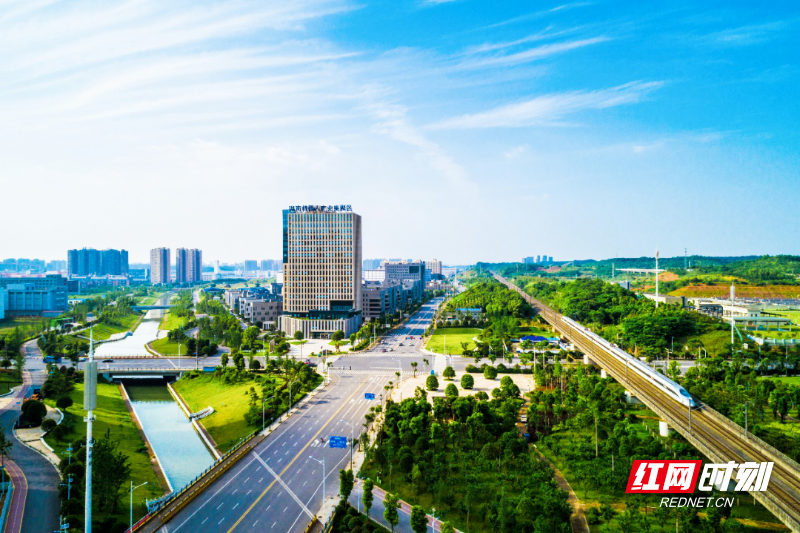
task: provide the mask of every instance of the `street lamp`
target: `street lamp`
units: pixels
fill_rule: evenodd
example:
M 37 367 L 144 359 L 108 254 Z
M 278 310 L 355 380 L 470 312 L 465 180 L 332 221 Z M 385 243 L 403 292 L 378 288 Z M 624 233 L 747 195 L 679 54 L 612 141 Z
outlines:
M 320 513 L 320 517 L 324 517 L 325 488 L 325 461 L 324 456 L 321 461 L 311 456 L 308 457 L 322 465 L 322 505 Z
M 265 415 L 264 406 L 266 401 L 274 398 L 275 396 L 274 395 L 268 398 L 264 398 L 262 401 L 262 434 L 265 429 Z
M 347 425 L 351 428 L 351 434 L 350 453 L 351 471 L 353 468 L 353 458 L 354 436 L 354 426 L 353 424 L 342 419 L 341 422 Z
M 136 489 L 148 484 L 148 482 L 145 482 L 135 487 L 134 488 L 133 483 L 131 480 L 130 499 L 130 528 L 128 531 L 133 531 L 133 491 Z

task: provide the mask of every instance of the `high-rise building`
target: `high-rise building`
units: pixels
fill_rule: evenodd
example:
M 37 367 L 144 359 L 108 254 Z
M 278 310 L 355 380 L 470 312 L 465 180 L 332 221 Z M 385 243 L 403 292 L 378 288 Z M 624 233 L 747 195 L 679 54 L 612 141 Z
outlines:
M 361 217 L 352 211 L 351 206 L 294 206 L 283 211 L 283 314 L 280 320 L 280 327 L 290 337 L 299 329 L 306 338 L 328 338 L 339 329 L 348 336 L 357 330 L 362 320 L 361 243 Z
M 129 269 L 128 262 L 128 252 L 125 250 L 116 250 L 112 249 L 100 250 L 83 248 L 79 250 L 75 249 L 68 251 L 68 275 L 72 277 L 118 275 L 126 275 Z
M 194 283 L 202 280 L 202 251 L 195 249 L 190 249 L 180 248 L 175 250 L 176 270 L 175 283 Z
M 245 260 L 244 263 L 244 271 L 247 272 L 256 272 L 258 269 L 258 262 L 254 260 Z
M 53 260 L 46 263 L 46 270 L 50 272 L 58 272 L 62 271 L 67 270 L 67 261 L 63 260 Z
M 430 270 L 431 274 L 436 275 L 442 275 L 442 262 L 436 259 L 426 262 L 426 267 Z
M 166 284 L 171 282 L 171 273 L 170 252 L 169 248 L 158 248 L 150 250 L 150 280 L 152 284 Z

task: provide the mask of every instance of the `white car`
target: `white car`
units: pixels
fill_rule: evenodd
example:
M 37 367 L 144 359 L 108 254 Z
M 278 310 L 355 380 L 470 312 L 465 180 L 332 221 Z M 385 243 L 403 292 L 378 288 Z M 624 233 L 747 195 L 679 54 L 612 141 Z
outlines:
M 527 417 L 526 415 L 522 415 L 520 418 L 520 419 L 522 423 L 526 423 L 527 421 Z

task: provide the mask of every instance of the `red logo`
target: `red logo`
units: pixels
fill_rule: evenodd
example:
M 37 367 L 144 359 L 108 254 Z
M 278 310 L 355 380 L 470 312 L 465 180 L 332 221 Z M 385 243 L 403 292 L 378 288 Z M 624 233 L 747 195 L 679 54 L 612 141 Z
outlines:
M 702 460 L 634 460 L 627 486 L 626 493 L 693 493 L 700 471 Z

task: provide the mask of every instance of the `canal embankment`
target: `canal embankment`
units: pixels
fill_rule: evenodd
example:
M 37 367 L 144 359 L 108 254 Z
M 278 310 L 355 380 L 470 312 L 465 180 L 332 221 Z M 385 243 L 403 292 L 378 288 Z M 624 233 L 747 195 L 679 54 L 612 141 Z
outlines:
M 122 397 L 140 436 L 142 440 L 146 445 L 151 464 L 161 486 L 163 493 L 167 494 L 173 490 L 161 464 L 145 432 L 133 406 L 124 383 L 120 382 L 119 386 Z

